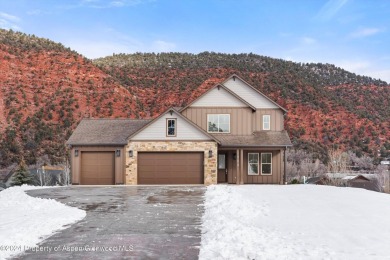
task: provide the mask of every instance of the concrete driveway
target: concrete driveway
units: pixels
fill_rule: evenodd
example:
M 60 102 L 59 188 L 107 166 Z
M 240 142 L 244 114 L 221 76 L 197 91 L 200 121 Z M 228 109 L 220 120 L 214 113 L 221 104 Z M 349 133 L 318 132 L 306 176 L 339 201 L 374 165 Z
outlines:
M 28 194 L 35 197 L 52 198 L 65 204 L 88 211 L 85 219 L 54 235 L 42 242 L 40 246 L 50 248 L 52 252 L 27 252 L 15 259 L 194 259 L 198 258 L 201 235 L 201 217 L 203 213 L 203 197 L 206 187 L 198 186 L 126 186 L 104 187 L 71 187 L 28 191 Z M 57 247 L 58 252 L 53 252 L 54 247 Z

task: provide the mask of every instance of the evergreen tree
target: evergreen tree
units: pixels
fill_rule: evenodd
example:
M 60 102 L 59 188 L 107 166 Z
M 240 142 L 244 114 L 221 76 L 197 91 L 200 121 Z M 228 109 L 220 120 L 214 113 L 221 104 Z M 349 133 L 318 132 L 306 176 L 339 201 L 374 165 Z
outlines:
M 23 159 L 22 159 L 18 166 L 18 167 L 14 176 L 13 177 L 11 184 L 13 186 L 20 186 L 24 184 L 31 184 L 32 182 L 32 177 L 30 173 L 27 169 L 27 167 Z

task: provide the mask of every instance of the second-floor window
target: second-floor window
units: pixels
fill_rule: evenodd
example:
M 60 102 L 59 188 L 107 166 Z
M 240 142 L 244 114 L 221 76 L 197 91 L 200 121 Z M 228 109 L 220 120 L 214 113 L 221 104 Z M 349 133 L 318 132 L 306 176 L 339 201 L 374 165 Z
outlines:
M 270 115 L 263 115 L 263 130 L 270 130 Z
M 166 134 L 168 137 L 172 137 L 176 136 L 176 119 L 167 119 L 167 130 Z
M 230 133 L 230 114 L 208 114 L 207 117 L 207 124 L 208 126 L 207 131 L 211 133 Z

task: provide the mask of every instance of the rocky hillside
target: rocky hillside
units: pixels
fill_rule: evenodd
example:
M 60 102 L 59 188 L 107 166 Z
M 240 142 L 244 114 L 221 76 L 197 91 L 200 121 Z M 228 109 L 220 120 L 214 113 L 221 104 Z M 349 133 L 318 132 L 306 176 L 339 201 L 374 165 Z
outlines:
M 385 82 L 353 74 L 329 64 L 302 64 L 251 54 L 232 55 L 213 53 L 202 53 L 197 55 L 181 53 L 116 55 L 91 61 L 62 45 L 49 40 L 10 31 L 0 30 L 0 168 L 19 161 L 23 155 L 28 164 L 34 164 L 40 156 L 48 155 L 52 163 L 62 162 L 66 156 L 65 141 L 82 117 L 119 117 L 142 118 L 154 117 L 170 106 L 183 106 L 217 83 L 234 73 L 239 75 L 264 93 L 289 110 L 286 126 L 298 147 L 302 147 L 317 153 L 319 157 L 324 158 L 328 147 L 354 150 L 357 154 L 367 153 L 377 158 L 379 149 L 382 149 L 382 156 L 386 156 L 390 146 L 387 142 L 390 138 L 390 86 Z
M 64 142 L 82 117 L 134 117 L 136 103 L 133 95 L 109 75 L 102 71 L 85 58 L 61 45 L 48 40 L 10 31 L 0 30 L 0 166 L 5 166 L 18 161 L 22 155 L 29 164 L 34 164 L 38 157 L 47 154 L 53 163 L 61 162 L 65 155 Z

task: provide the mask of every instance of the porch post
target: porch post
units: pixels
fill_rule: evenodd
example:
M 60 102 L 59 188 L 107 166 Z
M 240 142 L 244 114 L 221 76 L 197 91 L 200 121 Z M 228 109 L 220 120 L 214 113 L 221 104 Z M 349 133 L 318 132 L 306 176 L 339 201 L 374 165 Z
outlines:
M 287 146 L 284 150 L 284 171 L 283 178 L 284 184 L 287 184 L 287 178 L 286 173 L 287 161 L 286 154 Z
M 244 184 L 243 178 L 244 170 L 244 166 L 243 168 L 244 162 L 243 149 L 241 149 L 240 152 L 240 184 Z
M 240 163 L 240 159 L 241 157 L 239 152 L 241 151 L 238 148 L 236 151 L 236 184 L 240 184 L 240 173 L 239 169 L 240 169 L 239 167 Z

